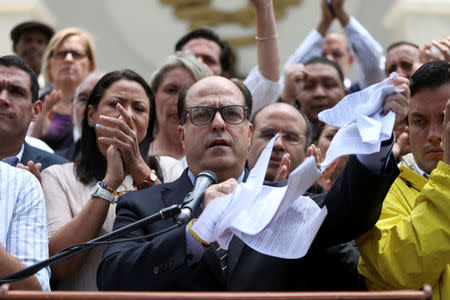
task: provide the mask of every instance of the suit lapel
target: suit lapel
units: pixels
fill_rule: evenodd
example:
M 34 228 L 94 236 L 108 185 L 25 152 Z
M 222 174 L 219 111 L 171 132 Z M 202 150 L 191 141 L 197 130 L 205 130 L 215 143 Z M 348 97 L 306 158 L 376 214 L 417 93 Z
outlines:
M 32 151 L 31 150 L 29 145 L 25 142 L 24 143 L 24 149 L 20 163 L 24 164 L 22 165 L 27 165 L 28 161 L 30 161 L 30 160 L 36 163 L 39 162 L 40 162 L 40 154 L 37 154 Z

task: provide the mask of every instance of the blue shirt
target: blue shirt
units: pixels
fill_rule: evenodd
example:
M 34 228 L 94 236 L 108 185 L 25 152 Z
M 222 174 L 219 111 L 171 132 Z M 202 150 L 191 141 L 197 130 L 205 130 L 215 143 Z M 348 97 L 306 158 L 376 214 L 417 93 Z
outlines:
M 0 162 L 0 246 L 5 248 L 8 253 L 20 261 L 24 265 L 29 266 L 43 260 L 48 258 L 48 238 L 44 195 L 40 184 L 33 174 L 27 171 L 10 166 L 6 163 Z M 50 291 L 49 281 L 50 275 L 50 270 L 48 267 L 39 271 L 36 275 L 44 291 Z

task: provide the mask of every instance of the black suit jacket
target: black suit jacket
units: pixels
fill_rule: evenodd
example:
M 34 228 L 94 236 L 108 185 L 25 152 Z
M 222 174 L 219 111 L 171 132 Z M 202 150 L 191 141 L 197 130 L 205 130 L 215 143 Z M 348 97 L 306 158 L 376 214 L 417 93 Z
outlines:
M 186 252 L 185 227 L 175 229 L 149 241 L 137 241 L 113 244 L 106 249 L 97 273 L 97 285 L 100 290 L 275 290 L 301 290 L 320 289 L 320 282 L 308 277 L 311 269 L 319 266 L 318 262 L 321 258 L 320 249 L 351 240 L 368 230 L 378 219 L 384 197 L 399 172 L 392 158 L 384 175 L 374 175 L 355 158 L 351 157 L 340 177 L 328 194 L 313 196 L 313 200 L 320 206 L 327 205 L 328 215 L 319 231 L 307 256 L 296 260 L 281 259 L 261 254 L 244 245 L 239 239 L 234 238 L 230 245 L 227 279 L 221 270 L 214 247 L 209 247 L 200 261 L 190 267 L 187 262 L 192 258 L 192 254 Z M 186 171 L 177 181 L 152 187 L 146 190 L 128 193 L 121 198 L 118 204 L 114 230 L 150 215 L 167 206 L 181 203 L 187 193 L 193 188 Z M 169 219 L 150 225 L 127 235 L 127 237 L 137 237 L 157 232 L 174 224 L 174 219 Z
M 67 162 L 68 160 L 60 156 L 37 148 L 30 145 L 25 142 L 24 145 L 24 149 L 22 157 L 20 161 L 23 165 L 27 165 L 28 161 L 32 161 L 37 164 L 38 162 L 42 164 L 41 171 L 50 166 L 54 164 L 61 164 Z

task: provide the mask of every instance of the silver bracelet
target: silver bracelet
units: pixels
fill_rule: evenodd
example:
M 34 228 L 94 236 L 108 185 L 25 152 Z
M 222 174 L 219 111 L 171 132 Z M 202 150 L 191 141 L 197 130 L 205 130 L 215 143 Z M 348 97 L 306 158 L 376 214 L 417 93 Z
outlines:
M 255 40 L 261 41 L 275 39 L 280 35 L 278 33 L 273 36 L 271 37 L 261 37 L 255 36 Z

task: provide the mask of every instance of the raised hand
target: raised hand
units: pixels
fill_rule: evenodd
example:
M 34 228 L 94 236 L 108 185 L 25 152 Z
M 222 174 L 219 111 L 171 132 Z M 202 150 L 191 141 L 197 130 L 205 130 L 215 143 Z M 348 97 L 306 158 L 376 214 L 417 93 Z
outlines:
M 321 0 L 321 19 L 319 24 L 317 28 L 317 31 L 323 36 L 325 36 L 335 16 L 334 16 L 330 6 L 327 1 L 328 0 Z
M 285 103 L 293 104 L 297 98 L 302 86 L 304 81 L 308 75 L 303 64 L 295 64 L 286 68 L 285 73 L 285 79 L 284 86 L 281 97 Z
M 279 168 L 273 180 L 274 182 L 283 180 L 287 178 L 291 169 L 291 164 L 290 155 L 289 153 L 285 153 L 282 158 Z
M 426 63 L 435 60 L 443 60 L 450 61 L 450 35 L 447 39 L 443 39 L 438 41 L 432 41 L 428 43 L 425 43 L 423 47 L 420 48 L 420 59 L 422 63 Z M 436 50 L 437 51 L 433 51 L 433 46 Z
M 59 90 L 51 90 L 50 94 L 46 95 L 44 99 L 43 108 L 39 117 L 34 124 L 32 129 L 30 135 L 34 137 L 41 138 L 45 136 L 48 132 L 50 127 L 50 123 L 53 116 L 55 112 L 55 105 L 62 100 L 62 92 Z
M 403 91 L 389 96 L 385 98 L 384 102 L 383 111 L 385 115 L 390 111 L 396 112 L 396 117 L 395 122 L 394 129 L 403 124 L 408 112 L 408 104 L 410 97 L 409 81 L 406 77 L 398 76 L 388 81 L 392 84 L 398 89 L 403 90 Z
M 141 155 L 139 149 L 139 144 L 137 131 L 132 117 L 128 111 L 119 103 L 115 106 L 120 115 L 120 118 L 101 115 L 100 118 L 101 124 L 97 124 L 97 132 L 99 142 L 109 145 L 114 145 L 118 150 L 120 152 L 123 163 L 123 168 L 126 174 L 131 174 L 135 182 L 139 182 L 145 178 L 150 174 L 151 170 L 147 165 Z M 160 183 L 159 179 L 156 183 Z

